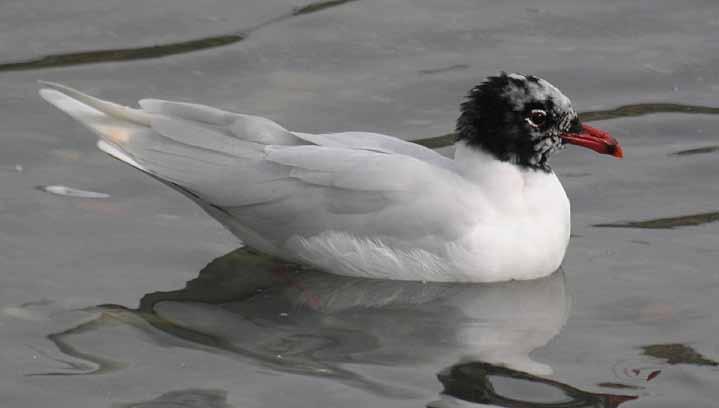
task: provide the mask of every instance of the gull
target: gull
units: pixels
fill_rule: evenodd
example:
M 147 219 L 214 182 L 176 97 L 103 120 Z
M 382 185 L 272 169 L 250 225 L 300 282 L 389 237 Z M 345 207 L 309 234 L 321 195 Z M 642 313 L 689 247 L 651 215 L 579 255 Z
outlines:
M 400 280 L 491 282 L 540 278 L 560 268 L 570 238 L 570 204 L 562 185 L 549 164 L 550 156 L 570 143 L 620 158 L 624 154 L 618 142 L 606 132 L 581 123 L 568 97 L 546 80 L 531 75 L 501 73 L 490 77 L 471 89 L 460 107 L 453 159 L 418 144 L 381 134 L 357 131 L 317 134 L 291 131 L 264 117 L 225 111 L 209 106 L 154 99 L 142 99 L 136 109 L 90 96 L 63 85 L 42 81 L 41 97 L 97 133 L 99 150 L 159 180 L 193 200 L 253 250 L 339 275 Z

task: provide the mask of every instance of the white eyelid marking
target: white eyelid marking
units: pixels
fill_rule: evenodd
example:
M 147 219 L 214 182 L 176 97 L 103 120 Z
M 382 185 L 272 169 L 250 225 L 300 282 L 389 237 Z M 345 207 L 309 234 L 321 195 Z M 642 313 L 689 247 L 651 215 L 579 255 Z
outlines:
M 541 109 L 532 109 L 534 110 L 530 111 L 530 115 L 527 117 L 525 119 L 529 125 L 535 128 L 539 128 L 542 124 L 541 123 L 539 124 L 535 123 L 531 120 L 531 116 L 538 113 L 543 115 L 543 117 L 546 121 L 547 112 Z
M 535 124 L 527 117 L 526 119 L 525 117 L 525 121 L 532 127 L 535 128 L 539 128 L 539 126 Z

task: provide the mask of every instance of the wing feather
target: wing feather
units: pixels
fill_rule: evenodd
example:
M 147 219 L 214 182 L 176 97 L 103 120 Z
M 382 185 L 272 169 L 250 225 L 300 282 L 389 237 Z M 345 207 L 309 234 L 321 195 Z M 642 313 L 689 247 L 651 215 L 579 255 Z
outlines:
M 298 237 L 309 239 L 332 231 L 365 240 L 397 241 L 409 245 L 422 241 L 436 243 L 457 238 L 468 214 L 458 193 L 469 188 L 453 168 L 453 161 L 429 149 L 399 139 L 373 133 L 353 132 L 314 135 L 291 132 L 269 119 L 229 112 L 201 105 L 150 99 L 140 101 L 141 109 L 130 108 L 97 99 L 61 85 L 47 84 L 56 90 L 43 89 L 42 96 L 95 131 L 102 138 L 98 145 L 103 151 L 162 180 L 188 194 L 241 238 L 273 250 Z
M 321 146 L 373 151 L 384 153 L 394 153 L 399 155 L 412 157 L 432 164 L 436 166 L 451 170 L 455 169 L 454 161 L 427 147 L 397 138 L 381 134 L 366 132 L 347 132 L 323 134 L 312 134 L 293 132 L 296 136 L 313 144 Z
M 304 146 L 270 146 L 266 148 L 266 160 L 293 168 L 290 175 L 308 183 L 364 191 L 422 191 L 422 184 L 429 188 L 437 180 L 445 179 L 444 183 L 459 179 L 454 173 L 415 158 L 398 154 L 391 154 L 362 150 L 308 145 Z

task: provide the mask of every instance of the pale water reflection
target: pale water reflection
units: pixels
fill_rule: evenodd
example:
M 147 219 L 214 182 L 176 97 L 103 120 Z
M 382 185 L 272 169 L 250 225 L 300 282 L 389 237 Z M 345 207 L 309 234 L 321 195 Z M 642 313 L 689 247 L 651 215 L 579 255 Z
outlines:
M 431 406 L 451 406 L 459 399 L 502 406 L 517 406 L 522 401 L 560 407 L 573 400 L 576 407 L 592 406 L 611 407 L 610 401 L 623 401 L 636 397 L 595 394 L 543 377 L 553 373 L 549 364 L 533 360 L 529 354 L 559 334 L 569 314 L 570 300 L 563 270 L 543 279 L 493 284 L 465 284 L 408 282 L 350 278 L 300 268 L 280 262 L 241 248 L 213 261 L 181 290 L 144 295 L 136 311 L 115 305 L 99 305 L 94 319 L 50 336 L 60 350 L 87 363 L 83 368 L 78 364 L 63 372 L 44 373 L 39 375 L 89 375 L 121 369 L 124 364 L 78 346 L 83 337 L 103 337 L 103 331 L 112 331 L 118 324 L 131 326 L 164 348 L 184 347 L 231 358 L 239 365 L 249 364 L 274 371 L 329 379 L 388 398 L 418 398 L 417 382 L 426 383 L 437 377 L 445 388 Z M 513 401 L 510 405 L 503 405 L 502 400 Z

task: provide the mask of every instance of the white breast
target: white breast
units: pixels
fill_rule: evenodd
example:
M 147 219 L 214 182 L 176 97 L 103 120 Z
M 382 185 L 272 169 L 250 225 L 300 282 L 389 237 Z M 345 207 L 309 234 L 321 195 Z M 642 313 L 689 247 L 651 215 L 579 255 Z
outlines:
M 464 270 L 469 274 L 482 274 L 482 280 L 489 281 L 512 279 L 531 279 L 547 275 L 558 269 L 564 256 L 570 235 L 570 205 L 564 189 L 555 174 L 532 170 L 522 170 L 516 166 L 487 157 L 477 161 L 477 156 L 482 154 L 464 146 L 458 146 L 456 159 L 465 176 L 476 183 L 495 211 L 493 219 L 482 218 L 471 233 L 449 246 L 449 258 L 459 270 Z
M 471 232 L 447 246 L 447 259 L 458 269 L 470 276 L 481 276 L 483 281 L 496 281 L 510 279 L 531 279 L 547 275 L 559 268 L 569 242 L 570 228 L 570 205 L 564 189 L 554 173 L 532 170 L 524 170 L 512 164 L 496 160 L 487 154 L 462 144 L 458 144 L 454 159 L 464 177 L 477 186 L 476 200 L 485 199 L 494 211 L 486 216 L 480 216 Z

